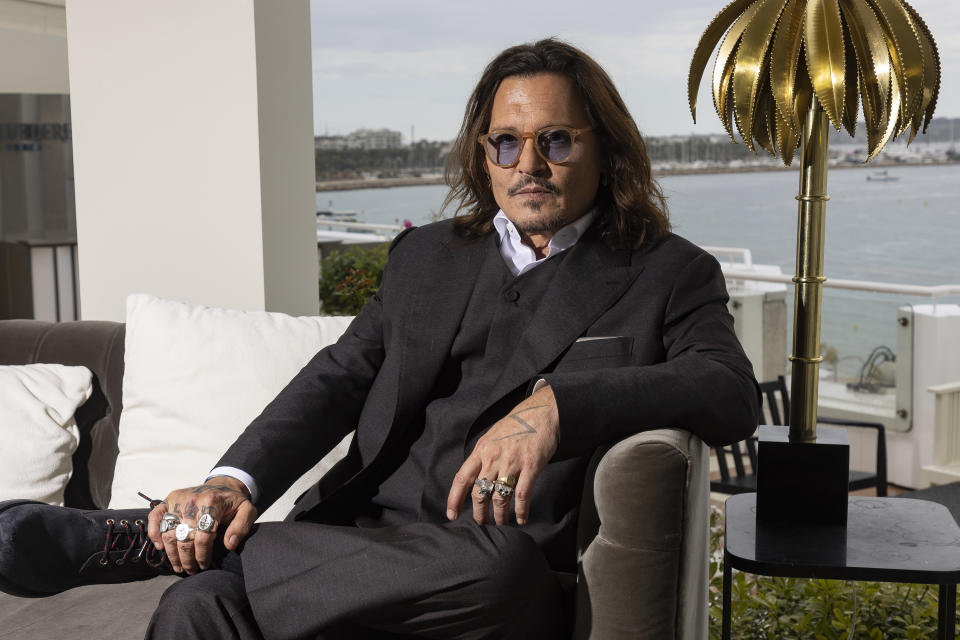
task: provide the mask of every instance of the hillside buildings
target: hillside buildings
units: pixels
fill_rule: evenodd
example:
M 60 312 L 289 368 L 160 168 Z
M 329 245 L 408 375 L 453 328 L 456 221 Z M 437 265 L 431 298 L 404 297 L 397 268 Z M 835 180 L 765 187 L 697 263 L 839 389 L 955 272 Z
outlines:
M 389 130 L 390 129 L 358 129 L 345 136 L 315 136 L 315 150 L 333 150 L 356 149 L 368 150 L 397 149 L 402 147 L 402 132 Z

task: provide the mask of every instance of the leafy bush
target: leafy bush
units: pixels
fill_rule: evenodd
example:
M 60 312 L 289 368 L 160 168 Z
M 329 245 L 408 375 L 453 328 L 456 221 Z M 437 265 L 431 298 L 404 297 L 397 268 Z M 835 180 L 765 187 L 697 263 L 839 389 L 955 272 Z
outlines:
M 866 640 L 902 639 L 918 640 L 936 637 L 937 621 L 937 587 L 924 585 L 765 577 L 734 571 L 731 590 L 732 638 L 740 640 L 846 640 L 850 638 Z M 723 525 L 721 511 L 715 507 L 711 514 L 711 536 L 709 635 L 711 640 L 719 640 L 721 636 L 722 606 L 722 587 Z
M 319 290 L 322 313 L 328 315 L 355 315 L 367 301 L 379 288 L 387 258 L 388 242 L 371 248 L 365 247 L 351 247 L 325 256 L 321 262 L 321 275 L 319 283 Z

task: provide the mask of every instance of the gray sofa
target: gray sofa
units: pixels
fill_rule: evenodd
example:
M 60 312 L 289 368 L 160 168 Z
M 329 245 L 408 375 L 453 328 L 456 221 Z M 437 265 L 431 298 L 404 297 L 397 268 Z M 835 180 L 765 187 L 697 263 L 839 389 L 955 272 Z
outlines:
M 707 584 L 708 466 L 707 449 L 695 436 L 678 429 L 651 431 L 630 437 L 595 455 L 585 487 L 579 528 L 580 572 L 578 581 L 575 637 L 603 639 L 700 640 L 707 637 Z M 84 321 L 55 324 L 29 320 L 0 320 L 0 364 L 56 363 L 87 366 L 95 375 L 95 393 L 76 413 L 82 441 L 73 459 L 75 471 L 66 489 L 67 506 L 99 509 L 107 504 L 118 450 L 119 417 L 122 410 L 124 327 L 123 323 Z M 83 587 L 45 598 L 27 599 L 0 594 L 0 639 L 17 638 L 142 637 L 152 611 L 165 588 L 180 578 L 170 576 L 137 583 Z

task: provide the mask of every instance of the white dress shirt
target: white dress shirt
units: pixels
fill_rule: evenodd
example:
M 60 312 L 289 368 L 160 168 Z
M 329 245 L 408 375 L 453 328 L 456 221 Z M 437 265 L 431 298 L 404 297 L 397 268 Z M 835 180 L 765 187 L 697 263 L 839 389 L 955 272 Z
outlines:
M 534 268 L 549 258 L 574 246 L 593 221 L 595 217 L 595 210 L 591 210 L 576 220 L 558 230 L 549 241 L 546 257 L 537 259 L 534 250 L 523 243 L 521 234 L 501 209 L 492 220 L 497 233 L 499 250 L 508 268 L 515 277 Z M 251 502 L 255 503 L 259 497 L 259 489 L 254 478 L 241 469 L 227 466 L 221 466 L 211 470 L 206 480 L 216 476 L 225 476 L 232 477 L 242 482 L 251 493 Z M 534 392 L 543 385 L 544 381 L 540 379 L 534 388 Z
M 591 210 L 573 222 L 559 229 L 553 236 L 549 242 L 547 256 L 543 258 L 537 259 L 534 250 L 523 243 L 521 234 L 501 209 L 492 220 L 499 239 L 499 250 L 510 271 L 514 276 L 518 276 L 538 265 L 548 258 L 574 246 L 592 222 L 595 216 L 595 210 Z

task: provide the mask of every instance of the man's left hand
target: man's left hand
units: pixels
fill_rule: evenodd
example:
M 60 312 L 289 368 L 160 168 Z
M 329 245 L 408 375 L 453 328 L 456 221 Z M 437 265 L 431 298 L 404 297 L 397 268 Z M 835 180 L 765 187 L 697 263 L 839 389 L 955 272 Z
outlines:
M 510 503 L 513 497 L 517 524 L 524 525 L 528 518 L 533 487 L 538 475 L 557 450 L 559 417 L 553 392 L 549 385 L 544 385 L 512 410 L 508 415 L 497 422 L 479 439 L 473 451 L 455 475 L 447 501 L 447 518 L 456 520 L 467 492 L 472 496 L 474 520 L 480 525 L 488 522 L 491 502 L 495 524 L 502 525 L 509 523 Z M 491 484 L 506 478 L 516 481 L 512 495 L 502 496 L 496 489 L 489 495 L 482 495 L 477 484 L 478 479 L 485 479 Z

